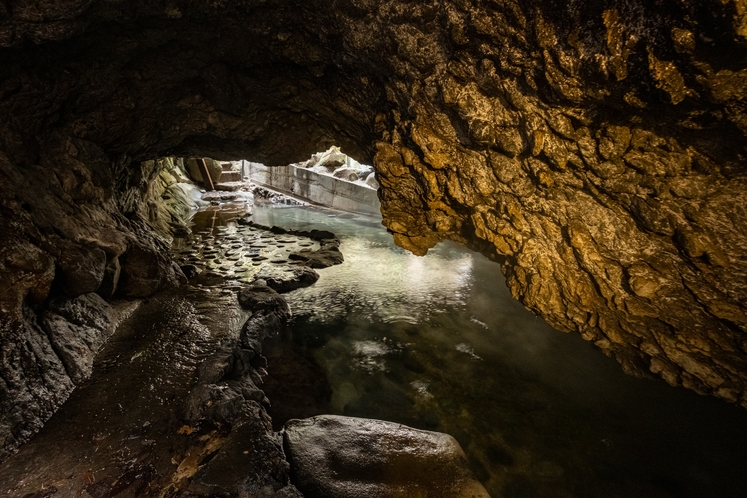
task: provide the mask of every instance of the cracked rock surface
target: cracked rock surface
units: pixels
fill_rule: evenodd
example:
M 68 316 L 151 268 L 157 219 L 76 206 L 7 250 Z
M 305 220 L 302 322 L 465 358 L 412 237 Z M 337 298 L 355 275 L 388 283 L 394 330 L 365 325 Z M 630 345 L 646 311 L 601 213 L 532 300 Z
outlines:
M 335 144 L 360 161 L 375 163 L 384 222 L 398 244 L 420 255 L 445 238 L 456 241 L 501 262 L 513 295 L 559 330 L 579 332 L 633 374 L 661 376 L 668 382 L 747 406 L 747 4 L 742 0 L 560 2 L 556 0 L 445 1 L 437 3 L 362 0 L 310 1 L 248 0 L 240 2 L 158 1 L 0 1 L 0 279 L 9 284 L 0 290 L 2 351 L 0 367 L 3 447 L 12 448 L 54 411 L 73 384 L 38 322 L 54 299 L 73 299 L 94 291 L 107 298 L 119 292 L 133 297 L 178 284 L 184 276 L 163 254 L 163 220 L 156 219 L 153 187 L 169 161 L 149 161 L 160 156 L 204 156 L 288 164 Z

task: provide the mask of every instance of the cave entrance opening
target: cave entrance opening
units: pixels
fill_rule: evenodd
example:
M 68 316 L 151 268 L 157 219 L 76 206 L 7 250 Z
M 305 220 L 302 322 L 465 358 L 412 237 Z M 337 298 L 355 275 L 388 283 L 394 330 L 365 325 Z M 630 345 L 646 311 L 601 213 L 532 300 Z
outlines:
M 698 489 L 703 495 L 717 482 L 724 496 L 734 495 L 741 486 L 741 470 L 747 461 L 735 441 L 747 441 L 742 416 L 718 401 L 670 388 L 661 382 L 644 381 L 625 375 L 614 360 L 604 357 L 575 334 L 561 334 L 527 311 L 508 292 L 497 264 L 450 243 L 442 243 L 421 258 L 396 247 L 376 216 L 331 210 L 295 202 L 275 193 L 267 195 L 274 202 L 264 202 L 255 189 L 251 219 L 256 225 L 294 230 L 322 230 L 337 234 L 346 263 L 319 270 L 320 278 L 314 285 L 285 294 L 294 315 L 286 331 L 265 344 L 268 376 L 261 387 L 272 403 L 269 409 L 276 431 L 290 419 L 332 414 L 381 419 L 455 435 L 468 456 L 472 470 L 492 495 L 596 495 L 602 490 L 612 490 L 622 496 L 677 496 L 681 489 Z M 305 162 L 273 168 L 249 161 L 241 162 L 243 178 L 302 199 L 314 182 L 300 183 L 310 172 L 329 177 L 348 166 L 345 158 L 330 167 L 318 165 L 324 155 L 335 157 L 334 147 Z M 246 237 L 239 220 L 246 214 L 227 201 L 194 216 L 196 231 L 207 237 Z M 278 233 L 258 241 L 287 254 L 302 247 Z M 233 261 L 215 257 L 201 270 L 235 273 Z M 269 265 L 283 265 L 290 260 L 270 255 Z M 256 273 L 250 270 L 243 281 L 251 281 Z
M 275 166 L 269 167 L 263 164 L 251 161 L 242 161 L 243 174 L 253 183 L 299 200 L 347 212 L 377 216 L 380 212 L 380 205 L 377 195 L 378 183 L 372 166 L 362 164 L 342 152 L 338 146 L 332 146 L 327 150 L 314 154 L 307 160 L 283 166 Z M 278 197 L 266 192 L 261 192 L 257 200 L 274 200 L 283 201 L 282 197 Z

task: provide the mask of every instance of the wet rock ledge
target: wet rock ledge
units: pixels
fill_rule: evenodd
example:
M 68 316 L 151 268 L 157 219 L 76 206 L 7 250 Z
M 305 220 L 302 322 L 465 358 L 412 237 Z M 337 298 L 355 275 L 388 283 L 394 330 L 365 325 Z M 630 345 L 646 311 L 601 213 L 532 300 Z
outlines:
M 183 410 L 184 432 L 198 431 L 201 426 L 211 426 L 217 429 L 206 438 L 195 438 L 195 446 L 186 453 L 175 473 L 173 483 L 168 492 L 175 496 L 200 496 L 221 494 L 272 497 L 302 497 L 289 482 L 289 469 L 278 436 L 272 432 L 271 421 L 265 409 L 270 404 L 260 388 L 267 361 L 261 356 L 263 340 L 279 332 L 290 315 L 290 310 L 285 300 L 262 280 L 257 280 L 240 291 L 239 300 L 242 307 L 251 311 L 252 315 L 242 327 L 239 343 L 232 348 L 217 352 L 205 360 L 198 368 L 196 385 L 185 400 Z M 291 274 L 289 278 L 275 280 L 279 287 L 291 287 L 295 280 Z

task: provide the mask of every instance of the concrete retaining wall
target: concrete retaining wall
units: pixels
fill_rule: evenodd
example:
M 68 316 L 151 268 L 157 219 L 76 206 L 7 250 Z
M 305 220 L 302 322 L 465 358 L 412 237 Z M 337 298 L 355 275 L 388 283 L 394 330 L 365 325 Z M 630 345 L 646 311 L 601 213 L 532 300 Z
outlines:
M 246 171 L 253 182 L 281 192 L 318 204 L 344 211 L 380 216 L 380 205 L 376 190 L 328 176 L 319 174 L 310 170 L 289 165 L 268 167 L 259 163 L 246 162 Z

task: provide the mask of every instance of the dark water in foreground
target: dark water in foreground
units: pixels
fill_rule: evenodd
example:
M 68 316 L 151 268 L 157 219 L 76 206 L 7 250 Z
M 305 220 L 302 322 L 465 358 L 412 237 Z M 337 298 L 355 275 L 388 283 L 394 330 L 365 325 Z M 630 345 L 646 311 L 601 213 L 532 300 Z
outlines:
M 321 277 L 315 285 L 286 295 L 294 314 L 291 330 L 267 346 L 270 378 L 263 387 L 273 404 L 273 420 L 278 427 L 288 419 L 328 413 L 385 419 L 451 434 L 462 444 L 478 477 L 494 497 L 747 497 L 747 412 L 718 400 L 667 386 L 663 381 L 640 380 L 623 374 L 618 364 L 575 335 L 558 333 L 510 297 L 498 265 L 452 244 L 441 244 L 421 259 L 395 247 L 378 221 L 350 215 L 331 216 L 329 211 L 299 208 L 257 208 L 255 222 L 300 229 L 321 228 L 332 230 L 341 238 L 345 264 L 320 271 Z

